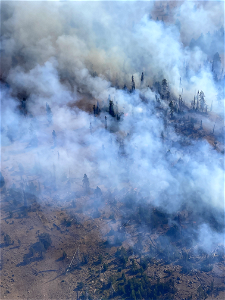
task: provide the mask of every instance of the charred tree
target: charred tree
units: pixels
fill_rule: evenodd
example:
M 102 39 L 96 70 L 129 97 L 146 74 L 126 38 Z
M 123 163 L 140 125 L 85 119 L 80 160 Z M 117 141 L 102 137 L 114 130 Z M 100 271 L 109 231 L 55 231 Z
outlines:
M 107 129 L 107 117 L 105 115 L 105 129 Z
M 142 71 L 141 78 L 141 84 L 145 83 L 144 82 L 144 73 Z
M 109 105 L 109 114 L 113 117 L 115 117 L 114 106 L 114 104 L 112 100 L 110 100 Z
M 169 90 L 168 89 L 168 83 L 166 79 L 163 79 L 162 82 L 162 86 L 161 95 L 162 99 L 168 99 L 167 95 L 168 95 Z
M 170 101 L 169 105 L 170 109 L 170 118 L 173 119 L 173 118 L 174 114 L 173 116 L 175 108 L 174 107 L 173 101 Z
M 132 74 L 132 79 L 131 88 L 131 92 L 134 92 L 135 90 L 135 86 L 134 77 Z

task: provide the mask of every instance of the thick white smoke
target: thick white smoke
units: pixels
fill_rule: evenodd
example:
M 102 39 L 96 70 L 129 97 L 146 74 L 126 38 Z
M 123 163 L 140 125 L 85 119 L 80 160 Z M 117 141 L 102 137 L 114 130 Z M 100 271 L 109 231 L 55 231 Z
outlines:
M 144 197 L 146 201 L 165 209 L 170 213 L 179 211 L 184 203 L 197 212 L 209 207 L 218 219 L 224 208 L 223 187 L 223 157 L 205 140 L 197 141 L 191 140 L 190 145 L 184 146 L 186 139 L 176 133 L 172 126 L 165 126 L 163 113 L 169 106 L 165 103 L 161 103 L 161 113 L 155 109 L 155 93 L 148 87 L 164 78 L 168 80 L 172 97 L 178 97 L 183 88 L 183 98 L 188 106 L 199 89 L 204 91 L 208 105 L 214 102 L 213 110 L 218 114 L 223 113 L 223 105 L 217 103 L 218 90 L 211 71 L 210 57 L 200 47 L 188 48 L 191 38 L 197 38 L 202 33 L 213 32 L 222 26 L 222 3 L 202 4 L 196 5 L 186 1 L 177 8 L 171 7 L 171 17 L 168 23 L 151 19 L 150 14 L 154 14 L 154 4 L 146 2 L 119 3 L 109 2 L 61 2 L 57 3 L 39 2 L 2 2 L 2 64 L 1 69 L 2 89 L 2 173 L 9 187 L 13 182 L 18 185 L 18 177 L 13 175 L 10 169 L 19 170 L 24 179 L 36 174 L 43 186 L 51 186 L 54 182 L 64 194 L 64 177 L 75 178 L 72 190 L 79 189 L 84 173 L 88 175 L 92 187 L 100 186 L 103 191 L 126 188 L 136 188 Z M 102 111 L 107 107 L 109 94 L 119 112 L 125 113 L 118 123 L 106 111 L 101 113 L 99 117 L 93 117 L 92 106 L 99 104 Z M 122 89 L 125 83 L 130 90 L 132 74 L 136 85 L 136 93 L 129 93 Z M 19 106 L 24 97 L 27 115 L 22 114 Z M 125 152 L 125 159 L 119 155 L 120 150 Z M 175 23 L 176 19 L 180 20 L 180 29 Z M 144 83 L 139 79 L 144 71 Z M 51 113 L 46 113 L 46 106 L 51 108 Z M 105 127 L 105 115 L 107 115 L 107 131 Z M 209 121 L 209 127 L 215 124 Z M 21 172 L 20 164 L 25 169 Z M 54 129 L 56 138 L 52 133 Z M 186 75 L 187 65 L 189 70 Z

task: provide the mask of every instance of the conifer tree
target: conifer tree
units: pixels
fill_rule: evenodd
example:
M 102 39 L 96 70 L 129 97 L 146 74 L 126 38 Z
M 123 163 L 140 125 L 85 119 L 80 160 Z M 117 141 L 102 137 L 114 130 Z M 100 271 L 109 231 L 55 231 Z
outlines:
M 196 110 L 199 110 L 199 90 L 197 94 L 197 99 Z
M 97 100 L 96 112 L 94 112 L 98 115 L 100 112 L 101 111 L 99 105 L 98 101 Z
M 192 104 L 193 106 L 193 111 L 195 108 L 195 103 L 196 105 L 195 97 L 194 95 L 194 99 Z
M 85 191 L 85 193 L 89 194 L 88 193 L 90 192 L 90 187 L 89 180 L 86 174 L 85 173 L 82 181 L 83 183 L 83 187 Z
M 173 116 L 174 110 L 174 105 L 172 101 L 171 100 L 169 104 L 170 110 L 170 117 L 172 120 Z
M 50 106 L 49 107 L 48 103 L 46 103 L 46 109 L 47 119 L 50 126 L 52 122 L 52 112 Z
M 221 60 L 220 56 L 218 52 L 217 52 L 214 54 L 212 66 L 212 71 L 214 75 L 214 78 L 217 78 L 220 73 L 221 65 Z
M 131 92 L 134 92 L 135 91 L 135 87 L 134 76 L 132 74 L 132 81 L 131 88 Z
M 97 198 L 101 198 L 102 197 L 102 193 L 101 189 L 97 186 L 97 187 L 94 192 L 94 193 Z
M 200 93 L 200 97 L 199 95 L 200 99 L 200 107 L 203 113 L 203 111 L 206 105 L 205 100 L 205 96 L 202 90 Z
M 115 117 L 114 106 L 114 104 L 112 100 L 110 100 L 109 105 L 109 114 L 113 117 Z
M 168 83 L 166 79 L 163 79 L 162 82 L 162 88 L 161 95 L 162 99 L 163 99 L 167 98 L 168 100 L 167 96 L 169 91 L 168 90 Z

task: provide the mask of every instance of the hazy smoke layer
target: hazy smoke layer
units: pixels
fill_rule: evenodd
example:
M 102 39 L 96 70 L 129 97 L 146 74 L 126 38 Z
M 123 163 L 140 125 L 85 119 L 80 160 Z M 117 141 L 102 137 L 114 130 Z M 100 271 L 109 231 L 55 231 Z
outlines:
M 166 78 L 169 84 L 171 97 L 175 99 L 181 94 L 186 104 L 190 106 L 197 91 L 203 90 L 209 107 L 213 103 L 212 108 L 215 118 L 223 115 L 223 94 L 220 90 L 224 74 L 222 68 L 224 56 L 220 36 L 223 19 L 223 2 L 196 3 L 186 2 L 176 5 L 169 1 L 164 20 L 156 20 L 157 6 L 152 2 L 58 2 L 2 2 L 1 54 L 2 124 L 2 173 L 9 187 L 13 182 L 19 186 L 20 175 L 27 179 L 36 176 L 43 186 L 43 195 L 49 189 L 58 188 L 59 193 L 64 194 L 67 178 L 72 178 L 72 190 L 79 189 L 85 172 L 88 176 L 92 187 L 100 186 L 103 191 L 126 188 L 135 189 L 142 194 L 144 201 L 150 202 L 172 213 L 181 209 L 184 204 L 191 210 L 198 212 L 210 210 L 223 229 L 224 200 L 223 195 L 223 156 L 204 140 L 199 141 L 189 140 L 175 132 L 172 126 L 165 124 L 165 113 L 169 103 L 161 101 L 161 112 L 155 109 L 158 90 L 149 88 Z M 109 96 L 114 102 L 114 110 L 120 114 L 120 121 L 115 120 L 108 112 Z M 93 117 L 92 108 L 97 102 L 103 112 L 97 117 Z M 214 232 L 210 229 L 209 234 L 209 243 L 222 241 L 222 233 L 218 234 L 216 241 L 210 237 Z M 206 243 L 204 231 L 208 229 L 207 225 L 200 228 L 200 237 Z M 220 119 L 219 123 L 220 132 L 216 127 L 218 138 L 223 134 L 223 125 Z M 130 94 L 132 74 L 134 78 L 136 90 Z M 215 60 L 214 56 L 217 51 L 222 61 Z M 212 131 L 213 123 L 207 120 L 209 127 Z M 213 41 L 214 50 L 207 44 Z M 198 40 L 202 33 L 204 42 Z M 212 73 L 213 63 L 217 65 Z M 142 71 L 145 77 L 141 82 Z M 123 89 L 125 83 L 128 89 Z M 107 127 L 105 121 L 107 115 Z

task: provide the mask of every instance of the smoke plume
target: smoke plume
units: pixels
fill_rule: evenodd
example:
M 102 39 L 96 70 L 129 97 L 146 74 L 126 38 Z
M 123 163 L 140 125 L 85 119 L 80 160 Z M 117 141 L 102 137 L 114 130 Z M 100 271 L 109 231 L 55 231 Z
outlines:
M 224 76 L 223 68 L 224 52 L 221 37 L 224 33 L 223 27 L 224 11 L 222 2 L 168 2 L 165 6 L 165 16 L 157 20 L 157 2 L 111 2 L 2 2 L 1 15 L 1 92 L 2 124 L 1 135 L 2 157 L 2 173 L 7 187 L 20 186 L 21 177 L 27 181 L 34 178 L 40 183 L 40 198 L 44 199 L 50 190 L 58 194 L 61 202 L 65 199 L 66 184 L 70 182 L 71 193 L 82 189 L 82 177 L 87 174 L 92 189 L 100 187 L 104 197 L 116 191 L 132 191 L 136 196 L 135 205 L 150 204 L 170 214 L 175 214 L 185 208 L 201 220 L 196 232 L 196 242 L 202 244 L 209 251 L 224 239 L 224 201 L 223 122 L 224 96 L 223 92 Z M 208 138 L 196 139 L 176 131 L 169 117 L 170 103 L 162 98 L 163 91 L 157 88 L 157 83 L 161 84 L 163 79 L 167 80 L 168 89 L 172 100 L 178 99 L 180 94 L 189 109 L 198 92 L 203 91 L 209 114 L 196 117 L 208 133 L 213 131 L 218 141 L 217 148 L 210 144 Z M 110 101 L 114 101 L 113 112 L 110 113 Z M 93 114 L 93 105 L 101 111 Z

